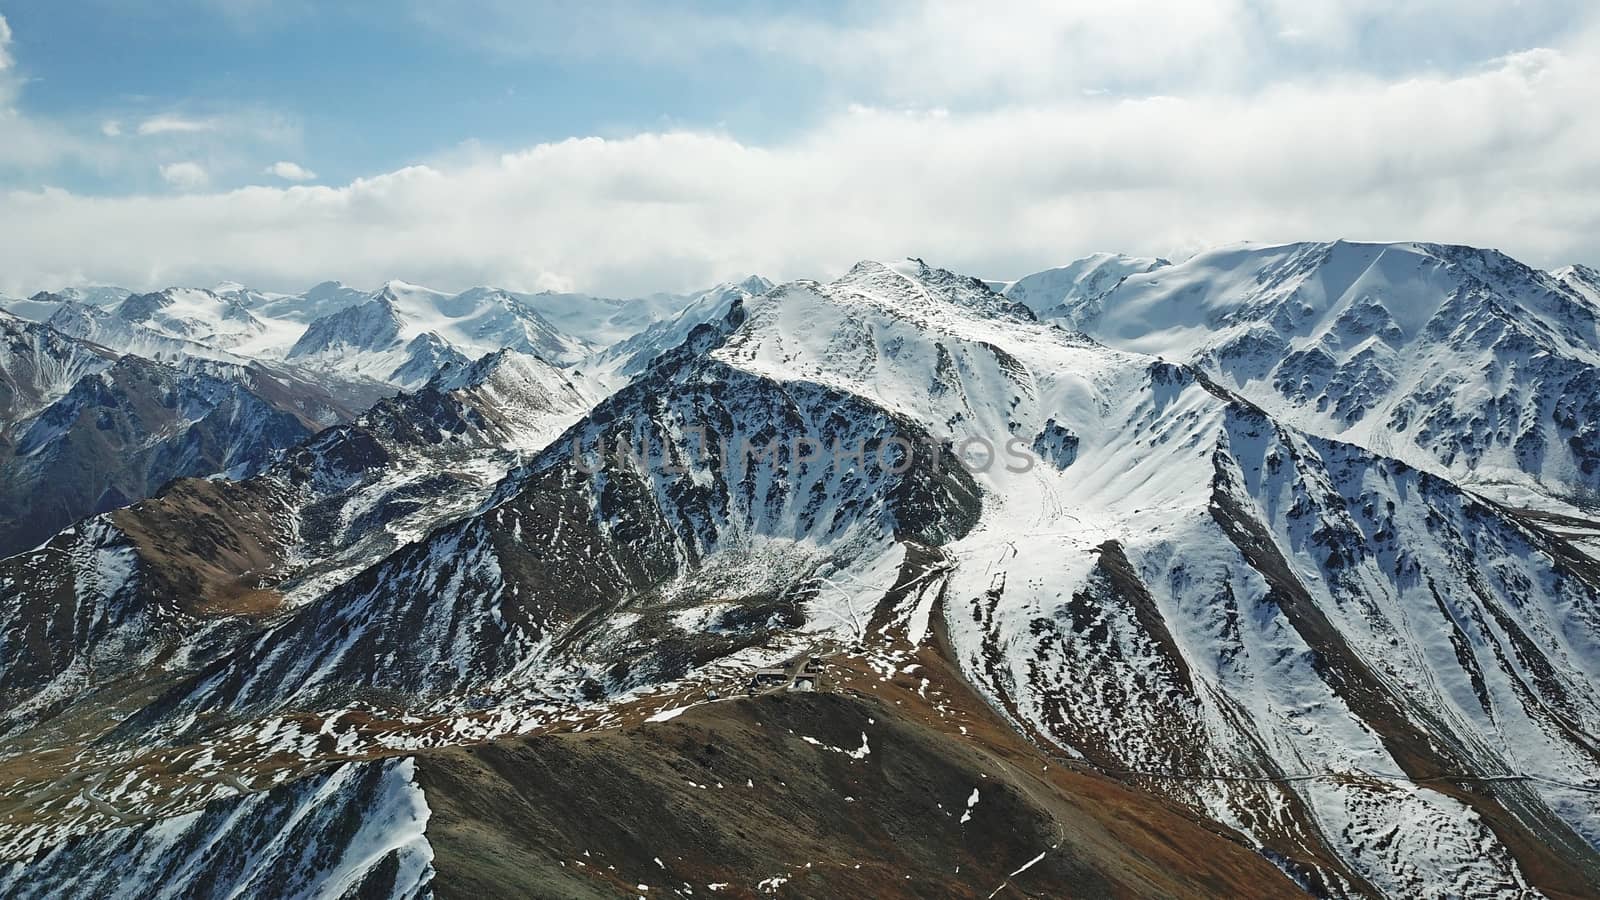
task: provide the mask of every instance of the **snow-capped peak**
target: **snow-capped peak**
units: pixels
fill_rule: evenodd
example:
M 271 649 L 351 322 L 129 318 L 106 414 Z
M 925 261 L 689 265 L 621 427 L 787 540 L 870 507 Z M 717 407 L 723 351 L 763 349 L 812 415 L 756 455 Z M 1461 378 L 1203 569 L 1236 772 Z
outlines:
M 1600 271 L 1585 265 L 1575 264 L 1558 269 L 1551 273 L 1558 281 L 1574 290 L 1592 303 L 1600 306 Z
M 773 282 L 760 275 L 750 275 L 744 279 L 732 284 L 733 288 L 744 291 L 752 295 L 763 293 L 774 286 Z M 725 286 L 719 285 L 714 291 Z
M 1036 313 L 1048 318 L 1062 315 L 1096 302 L 1129 275 L 1150 272 L 1171 264 L 1162 258 L 1136 257 L 1100 252 L 1075 260 L 1063 266 L 1035 273 L 1008 284 L 1002 292 L 1008 297 L 1026 305 Z
M 403 319 L 393 299 L 385 293 L 380 293 L 364 303 L 346 308 L 313 321 L 285 357 L 291 360 L 346 350 L 388 350 L 401 339 Z

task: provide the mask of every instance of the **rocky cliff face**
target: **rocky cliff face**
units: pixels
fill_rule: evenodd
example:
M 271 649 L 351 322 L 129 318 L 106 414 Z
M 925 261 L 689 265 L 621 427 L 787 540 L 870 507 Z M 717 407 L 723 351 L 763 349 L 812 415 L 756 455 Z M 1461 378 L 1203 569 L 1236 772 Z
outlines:
M 295 394 L 290 385 L 235 370 L 225 379 L 200 367 L 176 368 L 126 355 L 73 382 L 70 388 L 43 408 L 8 425 L 0 449 L 0 553 L 10 554 L 34 545 L 82 517 L 114 509 L 150 495 L 172 478 L 226 472 L 245 475 L 267 464 L 277 450 L 297 444 L 318 427 L 299 413 L 308 406 L 329 409 L 314 395 Z M 257 378 L 277 390 L 271 400 L 252 390 L 247 383 Z
M 1206 252 L 1178 265 L 1130 275 L 1097 299 L 1070 302 L 1050 312 L 1055 319 L 1111 345 L 1194 363 L 1287 423 L 1402 459 L 1519 504 L 1541 496 L 1580 505 L 1591 504 L 1600 489 L 1595 372 L 1600 360 L 1600 307 L 1581 267 L 1554 276 L 1531 268 L 1495 251 L 1431 244 L 1333 244 L 1245 245 Z

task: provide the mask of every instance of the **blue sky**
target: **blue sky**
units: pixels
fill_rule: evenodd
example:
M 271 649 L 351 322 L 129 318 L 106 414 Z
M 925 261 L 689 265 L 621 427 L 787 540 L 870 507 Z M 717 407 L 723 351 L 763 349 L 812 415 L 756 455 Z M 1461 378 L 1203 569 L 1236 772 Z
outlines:
M 0 0 L 0 292 L 17 293 L 82 280 L 144 287 L 232 278 L 283 289 L 333 277 L 364 284 L 396 276 L 452 288 L 480 282 L 618 293 L 687 288 L 754 271 L 778 278 L 832 275 L 858 258 L 913 254 L 989 277 L 1010 277 L 1097 249 L 1178 256 L 1201 245 L 1243 239 L 1427 239 L 1499 246 L 1537 265 L 1600 260 L 1597 127 L 1586 112 L 1600 101 L 1595 5 L 1566 0 L 1416 0 L 1399 8 L 1372 0 L 1140 0 L 1123 3 L 626 3 L 565 4 L 492 0 L 314 3 L 307 0 Z
M 717 61 L 666 65 L 655 59 L 500 46 L 493 23 L 506 17 L 466 4 L 446 22 L 437 14 L 392 3 L 336 4 L 177 2 L 151 5 L 100 0 L 83 2 L 0 4 L 16 36 L 11 51 L 27 78 L 20 105 L 24 111 L 62 121 L 91 136 L 110 122 L 127 132 L 160 117 L 214 126 L 204 133 L 243 132 L 254 144 L 218 158 L 211 175 L 218 186 L 250 182 L 277 156 L 298 156 L 325 181 L 343 181 L 435 158 L 463 145 L 515 148 L 576 135 L 620 135 L 668 127 L 723 128 L 770 140 L 804 124 L 792 114 L 813 102 L 804 80 L 776 66 L 751 65 L 753 53 L 731 52 Z M 98 167 L 69 159 L 65 165 L 21 173 L 65 187 L 103 192 L 154 189 L 160 184 L 157 170 Z M 528 41 L 540 40 L 541 18 L 533 12 L 511 17 Z M 212 141 L 190 136 L 178 149 L 201 153 Z M 554 43 L 578 26 L 563 19 L 546 38 Z

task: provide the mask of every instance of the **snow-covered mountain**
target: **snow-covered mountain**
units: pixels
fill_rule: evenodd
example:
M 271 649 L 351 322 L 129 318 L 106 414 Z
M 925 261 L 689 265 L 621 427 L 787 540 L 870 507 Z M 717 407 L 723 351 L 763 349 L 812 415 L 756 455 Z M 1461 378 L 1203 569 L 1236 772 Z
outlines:
M 365 301 L 371 297 L 370 292 L 351 287 L 337 281 L 326 281 L 318 284 L 299 294 L 290 294 L 258 291 L 236 282 L 225 282 L 211 289 L 218 295 L 236 300 L 262 319 L 276 319 L 303 324 Z
M 426 384 L 302 442 L 244 481 L 189 480 L 0 563 L 0 698 L 6 710 L 0 882 L 146 893 L 170 873 L 232 886 L 361 885 L 384 897 L 490 884 L 510 895 L 691 889 L 840 894 L 1063 892 L 1184 896 L 1594 896 L 1600 882 L 1600 563 L 1569 539 L 1586 521 L 1520 510 L 1474 493 L 1508 466 L 1534 488 L 1583 481 L 1600 338 L 1583 271 L 1543 274 L 1490 252 L 1448 246 L 1334 244 L 1216 250 L 1176 264 L 1108 257 L 994 288 L 919 261 L 861 262 L 837 280 L 723 285 L 566 371 L 516 349 L 442 363 Z M 516 336 L 499 291 L 452 297 L 397 289 L 310 323 L 290 362 L 394 351 L 429 333 L 453 348 L 480 322 Z M 753 672 L 822 659 L 824 693 L 742 696 Z M 292 820 L 296 842 L 318 848 L 304 882 L 270 839 L 236 855 L 194 852 L 240 834 L 277 834 Z M 517 866 L 485 864 L 486 847 L 505 847 Z
M 77 299 L 83 292 L 37 294 L 25 306 L 15 305 L 14 313 L 49 324 L 67 334 L 118 350 L 155 359 L 175 359 L 194 355 L 238 360 L 255 356 L 290 337 L 298 328 L 291 323 L 258 318 L 239 299 L 200 289 L 172 288 L 145 294 L 129 294 L 115 304 L 96 304 Z
M 1194 363 L 1282 420 L 1317 434 L 1350 441 L 1524 505 L 1544 496 L 1585 505 L 1600 495 L 1600 313 L 1586 269 L 1572 268 L 1557 276 L 1538 271 L 1495 251 L 1433 244 L 1366 244 L 1341 242 L 1271 246 L 1239 245 L 1208 251 L 1177 265 L 1129 275 L 1109 292 L 1051 310 L 1054 319 L 1113 346 Z
M 236 642 L 239 627 L 318 596 L 442 523 L 470 514 L 526 451 L 540 449 L 592 404 L 560 371 L 532 356 L 506 349 L 442 375 L 421 390 L 382 401 L 353 422 L 325 430 L 273 458 L 258 474 L 235 481 L 187 479 L 168 485 L 159 497 L 86 521 L 33 551 L 0 563 L 0 580 L 8 583 L 18 604 L 0 630 L 19 639 L 5 646 L 8 663 L 0 666 L 0 693 L 29 711 L 46 708 L 64 693 L 101 688 L 160 654 L 188 661 L 168 666 L 176 673 L 214 657 L 216 642 Z M 29 614 L 64 590 L 73 597 L 74 613 L 64 619 Z
M 1600 304 L 1600 271 L 1584 265 L 1570 265 L 1554 271 L 1552 275 L 1565 285 L 1580 293 L 1594 303 Z
M 0 516 L 0 556 L 37 543 L 76 519 L 146 497 L 173 477 L 247 471 L 266 462 L 276 450 L 293 445 L 320 428 L 351 418 L 355 413 L 329 392 L 286 371 L 257 364 L 244 365 L 186 356 L 170 365 L 131 355 L 120 356 L 105 347 L 69 336 L 54 327 L 0 314 Z
M 109 348 L 119 353 L 136 355 L 153 361 L 177 361 L 187 358 L 210 358 L 244 363 L 246 359 L 225 349 L 178 336 L 165 329 L 152 327 L 117 315 L 114 308 L 97 307 L 74 301 L 51 301 L 51 307 L 33 310 L 39 321 L 68 336 Z
M 557 364 L 566 364 L 582 357 L 590 348 L 584 340 L 563 332 L 549 322 L 533 307 L 509 292 L 489 287 L 478 287 L 452 295 L 393 280 L 378 293 L 378 298 L 391 303 L 402 319 L 402 334 L 432 332 L 473 356 L 505 348 L 533 354 Z
M 0 297 L 0 308 L 22 318 L 45 322 L 62 302 L 76 303 L 94 307 L 111 308 L 137 292 L 114 286 L 91 285 L 61 288 L 55 291 L 40 291 L 25 299 Z
M 633 335 L 608 346 L 575 365 L 575 371 L 599 385 L 602 392 L 607 392 L 642 374 L 655 359 L 682 344 L 697 326 L 723 320 L 734 305 L 772 289 L 773 283 L 759 276 L 751 276 L 741 281 L 720 284 L 698 296 L 674 316 L 651 323 Z
M 467 358 L 452 348 L 437 334 L 419 333 L 406 340 L 401 337 L 403 321 L 393 302 L 379 297 L 314 320 L 285 355 L 286 362 L 405 388 L 413 388 L 427 382 L 443 364 L 462 362 Z
M 595 347 L 605 347 L 635 335 L 652 324 L 673 317 L 700 296 L 699 292 L 685 294 L 657 293 L 642 297 L 625 299 L 566 292 L 543 291 L 536 293 L 522 293 L 515 296 L 565 333 L 573 335 Z
M 59 299 L 93 306 L 112 307 L 137 292 L 113 285 L 92 284 L 71 286 L 52 292 Z
M 67 334 L 126 353 L 164 362 L 198 355 L 231 362 L 282 361 L 318 377 L 346 380 L 356 387 L 344 391 L 354 401 L 361 393 L 360 386 L 417 389 L 444 366 L 460 364 L 507 346 L 563 366 L 579 363 L 620 341 L 631 340 L 633 350 L 611 354 L 599 368 L 607 373 L 606 383 L 617 384 L 623 355 L 644 357 L 665 340 L 680 336 L 688 307 L 706 307 L 708 297 L 731 286 L 687 294 L 660 293 L 630 300 L 571 293 L 521 293 L 483 286 L 453 293 L 393 280 L 372 293 L 329 280 L 297 294 L 257 290 L 236 282 L 222 282 L 209 289 L 175 287 L 144 295 L 113 288 L 71 289 L 40 293 L 27 300 L 5 300 L 2 307 L 20 317 L 48 323 Z M 771 285 L 752 275 L 738 289 L 756 293 Z M 675 318 L 681 324 L 675 333 L 668 323 Z
M 144 497 L 174 475 L 205 475 L 258 465 L 275 449 L 297 441 L 310 431 L 279 431 L 253 449 L 248 461 L 223 448 L 207 447 L 183 458 L 154 463 L 146 456 L 178 438 L 169 431 L 198 418 L 141 415 L 127 422 L 130 432 L 111 442 L 68 437 L 106 384 L 87 377 L 115 366 L 118 373 L 145 371 L 134 358 L 159 364 L 147 371 L 169 373 L 188 387 L 203 382 L 210 397 L 229 383 L 310 430 L 341 422 L 398 388 L 420 390 L 442 371 L 465 372 L 475 357 L 509 348 L 558 362 L 571 361 L 593 349 L 587 343 L 558 331 L 515 295 L 485 287 L 453 295 L 395 282 L 370 295 L 330 281 L 299 295 L 270 294 L 227 282 L 212 290 L 173 288 L 141 295 L 108 288 L 36 294 L 25 310 L 39 325 L 5 315 L 6 349 L 0 404 L 9 452 L 26 430 L 28 461 L 10 457 L 6 535 L 0 549 L 13 552 L 82 516 Z M 39 491 L 40 479 L 60 477 L 67 466 L 82 464 L 89 470 L 65 486 Z M 250 433 L 249 414 L 231 424 L 240 430 L 229 442 Z M 64 442 L 59 460 L 43 449 L 55 439 Z M 112 413 L 101 413 L 99 430 L 109 429 Z M 621 315 L 616 305 L 606 305 L 605 317 Z M 510 407 L 508 423 L 517 425 L 519 413 Z M 502 434 L 508 447 L 517 440 Z M 58 423 L 54 432 L 41 422 Z
M 56 295 L 45 292 L 41 292 L 27 299 L 0 297 L 0 310 L 17 317 L 33 321 L 46 322 L 59 309 L 63 302 Z
M 81 377 L 109 368 L 116 356 L 104 348 L 73 339 L 50 327 L 0 313 L 0 429 L 4 429 L 40 410 L 68 392 Z
M 978 476 L 984 510 L 971 531 L 946 545 L 945 626 L 963 664 L 1019 725 L 1078 757 L 1177 799 L 1293 861 L 1288 870 L 1335 889 L 1414 895 L 1466 879 L 1515 885 L 1548 866 L 1564 870 L 1567 887 L 1595 884 L 1594 757 L 1597 575 L 1596 565 L 1560 541 L 1442 482 L 1351 447 L 1299 435 L 1193 371 L 1092 346 L 1032 323 L 974 282 L 924 267 L 864 265 L 831 286 L 776 291 L 757 301 L 715 357 L 773 379 L 801 379 L 859 396 L 942 437 L 1017 438 L 1046 461 L 1018 474 L 997 466 Z M 1218 771 L 1267 779 L 1275 787 L 1190 777 Z M 928 630 L 915 607 L 909 627 L 913 643 Z M 1371 783 L 1320 775 L 1362 771 Z
M 35 544 L 81 517 L 109 510 L 147 496 L 175 477 L 229 472 L 245 474 L 269 462 L 275 451 L 298 443 L 314 431 L 318 423 L 302 414 L 307 407 L 327 408 L 327 398 L 297 396 L 292 386 L 274 381 L 271 400 L 246 385 L 261 373 L 233 372 L 225 379 L 203 366 L 171 367 L 129 355 L 75 380 L 70 388 L 43 408 L 7 424 L 0 439 L 0 555 L 8 555 Z
M 563 365 L 581 358 L 591 349 L 582 341 L 559 331 L 535 311 L 507 292 L 482 287 L 452 295 L 393 281 L 369 299 L 312 321 L 283 357 L 290 363 L 376 380 L 411 390 L 422 385 L 443 368 L 464 364 L 479 355 L 507 347 Z
M 232 349 L 261 340 L 268 330 L 268 324 L 253 315 L 244 304 L 233 298 L 221 296 L 208 290 L 171 288 L 158 292 L 131 295 L 111 309 L 112 315 L 122 322 L 138 325 L 176 339 L 190 341 L 219 349 Z
M 1133 257 L 1109 253 L 1097 253 L 1074 261 L 1065 266 L 1044 270 L 1005 285 L 1000 291 L 1008 297 L 1027 306 L 1041 317 L 1054 318 L 1074 309 L 1095 304 L 1129 275 L 1146 273 L 1171 264 L 1166 259 Z

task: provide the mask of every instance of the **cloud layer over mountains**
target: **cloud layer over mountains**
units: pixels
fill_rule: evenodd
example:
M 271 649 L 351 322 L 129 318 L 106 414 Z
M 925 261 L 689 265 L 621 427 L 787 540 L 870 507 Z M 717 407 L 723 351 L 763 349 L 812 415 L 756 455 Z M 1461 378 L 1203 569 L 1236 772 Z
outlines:
M 684 18 L 623 28 L 621 11 L 602 6 L 618 45 L 608 50 L 693 67 L 741 42 L 747 54 L 814 71 L 829 99 L 797 114 L 793 130 L 756 139 L 715 129 L 673 127 L 503 149 L 473 143 L 427 162 L 334 185 L 292 184 L 254 168 L 261 186 L 232 186 L 193 162 L 165 163 L 170 192 L 105 196 L 24 183 L 0 192 L 0 292 L 16 294 L 86 279 L 145 287 L 240 276 L 266 288 L 298 289 L 331 273 L 357 284 L 396 276 L 452 288 L 488 282 L 524 289 L 573 288 L 616 294 L 710 282 L 754 270 L 784 277 L 840 271 L 865 250 L 886 258 L 912 253 L 1002 278 L 1097 248 L 1179 257 L 1205 240 L 1289 240 L 1331 234 L 1382 240 L 1426 234 L 1438 240 L 1501 247 L 1539 266 L 1598 259 L 1600 125 L 1587 112 L 1600 98 L 1600 62 L 1591 13 L 1552 2 L 1506 14 L 1473 7 L 1386 18 L 1364 7 L 1157 3 L 1139 13 L 1076 13 L 1042 21 L 1012 12 L 978 23 L 936 7 L 904 6 L 855 22 L 706 18 L 692 36 Z M 50 153 L 51 123 L 19 112 L 20 62 L 0 69 L 0 111 L 37 155 Z M 524 17 L 489 3 L 502 34 L 516 36 Z M 559 19 L 572 35 L 593 34 L 593 20 Z M 1406 54 L 1388 52 L 1399 39 L 1413 40 Z

